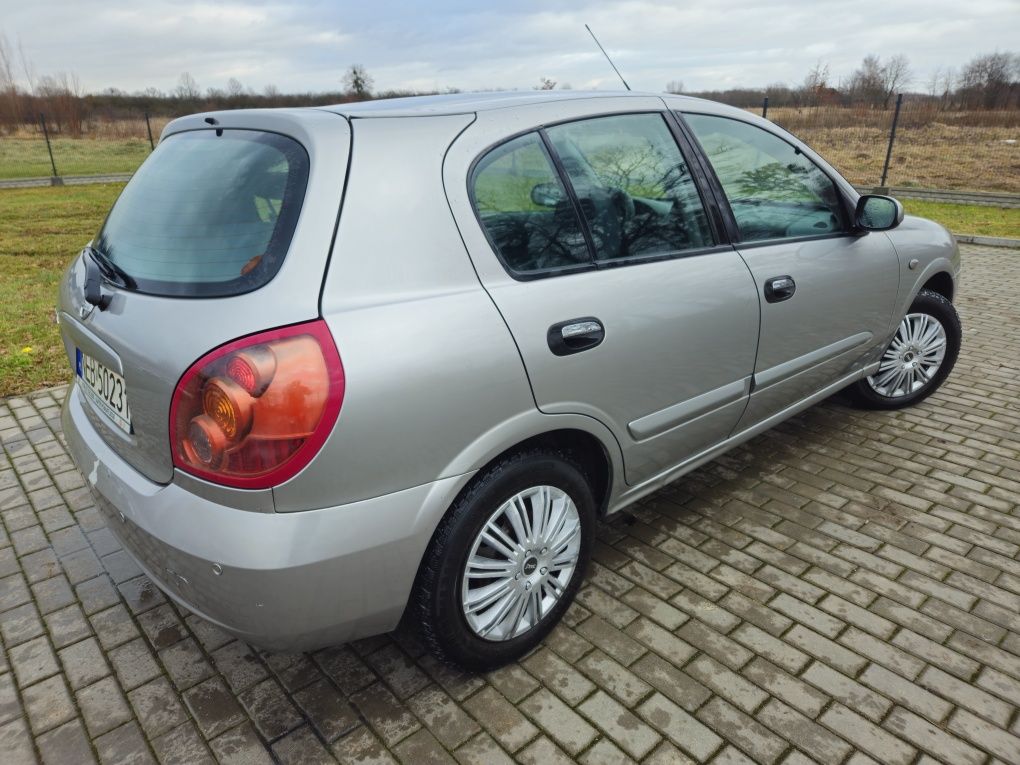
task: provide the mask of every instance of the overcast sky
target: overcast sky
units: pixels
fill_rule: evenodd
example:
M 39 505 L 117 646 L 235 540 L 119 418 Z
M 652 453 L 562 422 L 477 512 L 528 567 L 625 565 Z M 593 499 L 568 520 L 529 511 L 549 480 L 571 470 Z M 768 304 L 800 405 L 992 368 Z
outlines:
M 764 85 L 774 82 L 800 83 L 817 60 L 829 63 L 833 81 L 850 72 L 868 52 L 884 57 L 902 53 L 910 59 L 916 89 L 922 90 L 936 67 L 957 68 L 977 53 L 1020 49 L 1020 0 L 693 0 L 515 1 L 496 4 L 478 0 L 436 0 L 429 3 L 311 1 L 300 2 L 195 2 L 181 0 L 0 0 L 0 31 L 13 44 L 20 43 L 38 75 L 73 71 L 88 92 L 113 86 L 130 92 L 150 86 L 171 91 L 184 71 L 191 73 L 201 89 L 224 86 L 231 76 L 259 91 L 271 83 L 283 91 L 339 90 L 344 70 L 353 62 L 364 64 L 379 89 L 528 89 L 545 76 L 576 88 L 616 88 L 619 84 L 582 26 L 589 22 L 634 89 L 662 90 L 670 80 L 682 80 L 688 90 Z

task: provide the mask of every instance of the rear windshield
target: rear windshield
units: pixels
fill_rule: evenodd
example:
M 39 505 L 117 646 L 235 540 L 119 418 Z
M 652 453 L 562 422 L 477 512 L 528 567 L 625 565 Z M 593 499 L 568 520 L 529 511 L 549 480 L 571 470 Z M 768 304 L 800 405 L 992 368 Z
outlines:
M 134 289 L 151 294 L 198 297 L 235 295 L 261 287 L 276 274 L 287 252 L 304 197 L 308 174 L 308 154 L 298 142 L 278 134 L 246 130 L 201 130 L 172 135 L 163 140 L 126 186 L 107 218 L 92 246 L 134 281 Z

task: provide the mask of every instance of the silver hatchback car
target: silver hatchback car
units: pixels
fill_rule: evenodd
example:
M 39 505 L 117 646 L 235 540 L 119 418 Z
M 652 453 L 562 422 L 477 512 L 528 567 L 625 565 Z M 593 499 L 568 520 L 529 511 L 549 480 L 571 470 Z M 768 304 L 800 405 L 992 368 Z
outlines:
M 392 630 L 405 614 L 441 658 L 476 671 L 507 663 L 535 646 L 563 614 L 581 583 L 598 521 L 842 388 L 868 408 L 896 408 L 920 401 L 942 384 L 957 358 L 962 330 L 952 303 L 961 262 L 953 237 L 933 222 L 906 216 L 896 200 L 859 193 L 811 149 L 777 126 L 737 109 L 685 97 L 640 94 L 553 92 L 414 98 L 322 108 L 217 112 L 173 120 L 61 283 L 58 320 L 75 377 L 62 412 L 67 443 L 113 533 L 168 596 L 247 642 L 269 649 L 307 649 Z

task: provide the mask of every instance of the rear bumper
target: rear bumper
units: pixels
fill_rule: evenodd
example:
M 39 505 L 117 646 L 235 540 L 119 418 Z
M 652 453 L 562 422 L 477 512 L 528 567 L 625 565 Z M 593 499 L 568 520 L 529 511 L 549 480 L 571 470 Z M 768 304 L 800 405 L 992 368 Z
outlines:
M 78 385 L 70 386 L 61 417 L 69 452 L 84 476 L 109 528 L 155 583 L 175 601 L 249 643 L 269 650 L 306 650 L 388 631 L 396 626 L 405 607 L 421 558 L 437 523 L 471 475 L 458 476 L 352 504 L 303 512 L 261 513 L 230 508 L 201 497 L 173 483 L 154 484 L 131 467 L 101 440 L 86 416 Z

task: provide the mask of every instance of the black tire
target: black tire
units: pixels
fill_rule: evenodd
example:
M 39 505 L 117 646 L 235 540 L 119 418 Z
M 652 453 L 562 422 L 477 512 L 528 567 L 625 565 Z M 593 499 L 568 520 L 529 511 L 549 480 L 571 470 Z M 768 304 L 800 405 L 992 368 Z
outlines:
M 538 645 L 560 619 L 573 600 L 585 574 L 596 526 L 596 507 L 589 484 L 581 467 L 565 453 L 542 450 L 526 450 L 505 457 L 475 478 L 456 500 L 438 526 L 424 556 L 406 614 L 412 617 L 424 643 L 439 659 L 468 671 L 488 671 L 518 659 Z M 461 599 L 462 577 L 473 543 L 493 513 L 505 502 L 521 491 L 543 485 L 556 487 L 566 493 L 576 506 L 580 522 L 580 550 L 575 569 L 560 598 L 538 623 L 522 634 L 502 641 L 488 640 L 474 633 L 464 614 Z
M 954 306 L 945 296 L 931 290 L 922 289 L 911 305 L 907 313 L 924 313 L 936 319 L 944 328 L 946 335 L 946 352 L 941 365 L 933 376 L 917 390 L 909 394 L 893 397 L 882 395 L 872 387 L 866 378 L 855 383 L 846 389 L 847 396 L 853 404 L 865 409 L 892 410 L 914 405 L 926 398 L 938 389 L 953 369 L 960 350 L 962 334 L 962 325 Z

